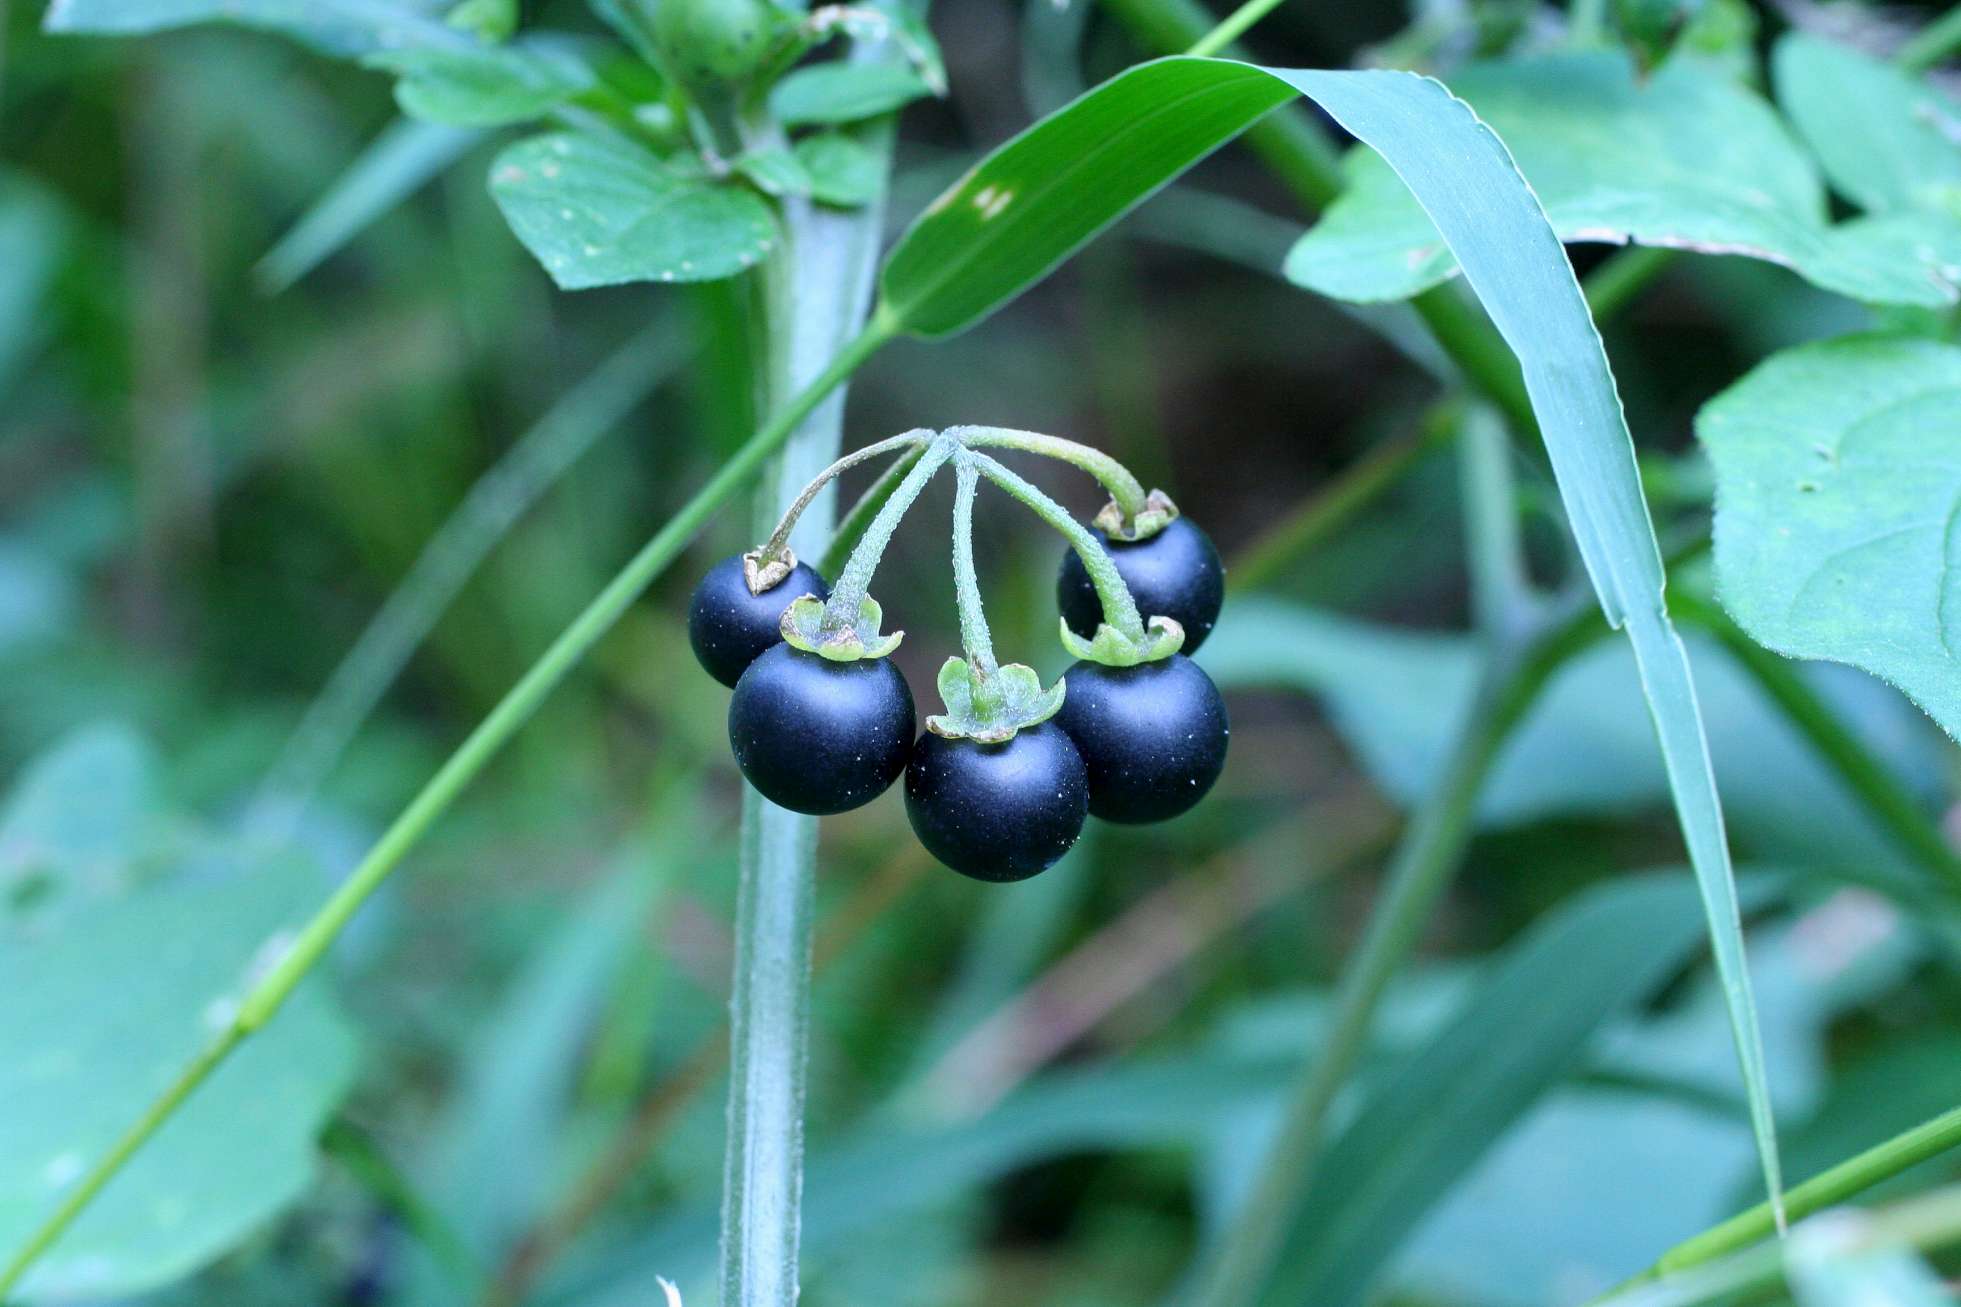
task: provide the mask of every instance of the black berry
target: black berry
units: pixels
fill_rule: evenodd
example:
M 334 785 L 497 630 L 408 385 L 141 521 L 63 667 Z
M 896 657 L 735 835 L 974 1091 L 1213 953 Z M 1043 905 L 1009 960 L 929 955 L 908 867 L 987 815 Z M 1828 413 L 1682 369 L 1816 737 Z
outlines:
M 1081 832 L 1088 810 L 1087 772 L 1080 754 L 1066 734 L 1052 722 L 1022 729 L 1002 744 L 921 734 L 906 769 L 905 806 L 914 832 L 926 849 L 952 870 L 985 882 L 1022 881 L 1050 867 L 1069 849 Z
M 729 734 L 735 759 L 744 776 L 766 798 L 786 808 L 812 815 L 829 815 L 859 807 L 877 797 L 904 771 L 915 728 L 914 702 L 902 674 L 885 658 L 838 663 L 780 642 L 755 660 L 737 682 L 729 711 Z
M 1131 667 L 1115 668 L 1078 661 L 1065 675 L 1068 691 L 1056 721 L 1076 745 L 1088 770 L 1090 813 L 1112 822 L 1143 823 L 1167 819 L 1189 810 L 1211 789 L 1225 763 L 1229 731 L 1224 701 L 1206 672 L 1181 654 Z
M 784 580 L 760 594 L 752 594 L 745 578 L 743 558 L 739 555 L 722 560 L 708 571 L 696 588 L 690 602 L 688 626 L 690 645 L 703 668 L 724 685 L 733 687 L 750 664 L 765 651 L 781 641 L 780 626 L 782 615 L 792 602 L 807 594 L 826 599 L 830 590 L 820 574 L 800 561 Z
M 1098 529 L 1097 536 L 1134 597 L 1141 617 L 1166 616 L 1178 621 L 1185 630 L 1184 653 L 1195 653 L 1214 627 L 1224 600 L 1224 573 L 1219 557 L 1207 534 L 1182 515 L 1149 539 L 1134 543 L 1112 540 Z M 1102 606 L 1079 555 L 1071 548 L 1064 556 L 1057 584 L 1058 608 L 1072 630 L 1086 639 L 1093 637 L 1102 617 Z

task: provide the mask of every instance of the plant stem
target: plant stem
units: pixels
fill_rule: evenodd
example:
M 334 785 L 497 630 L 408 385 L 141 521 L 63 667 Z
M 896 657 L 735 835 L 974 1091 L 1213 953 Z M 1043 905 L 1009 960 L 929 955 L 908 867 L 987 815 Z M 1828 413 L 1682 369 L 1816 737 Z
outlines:
M 315 966 L 346 925 L 460 794 L 642 592 L 677 557 L 712 514 L 756 474 L 804 417 L 889 339 L 889 332 L 874 324 L 851 339 L 795 400 L 763 425 L 649 541 L 568 626 L 420 790 L 356 868 L 298 933 L 292 945 L 244 997 L 233 1023 L 191 1063 L 116 1145 L 92 1166 L 73 1193 L 36 1230 L 0 1272 L 0 1296 L 9 1290 L 86 1206 L 91 1198 L 241 1041 L 273 1018 L 302 978 Z
M 1411 432 L 1376 447 L 1255 538 L 1234 559 L 1226 574 L 1229 595 L 1257 589 L 1276 579 L 1286 567 L 1330 538 L 1431 452 L 1451 440 L 1458 433 L 1458 405 L 1445 402 L 1426 414 Z
M 851 468 L 896 449 L 924 447 L 932 434 L 924 429 L 916 429 L 860 448 L 836 460 L 810 481 L 784 511 L 766 542 L 758 551 L 764 560 L 780 559 L 788 547 L 789 538 L 806 509 L 836 477 Z
M 778 807 L 744 786 L 730 1009 L 730 1063 L 720 1242 L 721 1307 L 794 1307 L 799 1291 L 804 1116 L 818 820 Z M 884 206 L 882 197 L 853 213 L 829 213 L 793 196 L 782 203 L 787 239 L 779 255 L 760 269 L 767 371 L 762 389 L 764 412 L 795 407 L 808 377 L 864 321 L 870 305 Z M 800 416 L 755 506 L 759 527 L 774 521 L 837 456 L 842 434 L 844 396 L 840 393 Z M 835 495 L 821 495 L 825 480 L 788 532 L 787 544 L 806 556 L 821 556 L 830 536 Z M 892 150 L 890 118 L 869 130 L 883 176 Z M 878 336 L 885 328 L 875 325 L 861 330 Z
M 1929 23 L 1899 48 L 1894 57 L 1896 63 L 1910 72 L 1923 72 L 1946 59 L 1961 45 L 1961 9 L 1950 9 L 1947 13 Z
M 1679 251 L 1661 247 L 1628 244 L 1597 265 L 1583 281 L 1583 290 L 1591 313 L 1597 323 L 1616 315 L 1642 290 L 1677 259 Z
M 971 672 L 980 679 L 990 676 L 998 669 L 984 612 L 973 555 L 973 511 L 979 474 L 972 458 L 963 455 L 956 464 L 957 487 L 953 516 L 952 559 L 963 649 Z
M 241 824 L 254 839 L 283 840 L 373 708 L 484 557 L 522 515 L 598 438 L 615 427 L 650 391 L 674 371 L 682 355 L 670 346 L 672 323 L 661 322 L 637 334 L 551 407 L 474 486 L 426 545 L 312 703 L 249 803 Z
M 1951 890 L 1961 889 L 1961 859 L 1912 793 L 1846 726 L 1788 660 L 1758 644 L 1713 602 L 1693 592 L 1681 591 L 1671 595 L 1671 609 L 1689 623 L 1714 636 L 1830 764 L 1904 850 Z
M 1098 449 L 1062 438 L 1039 433 L 983 426 L 963 426 L 951 429 L 951 433 L 969 448 L 1001 448 L 1036 454 L 1070 464 L 1094 477 L 1112 497 L 1127 524 L 1146 508 L 1146 493 L 1141 483 L 1120 461 Z
M 1281 0 L 1246 0 L 1243 4 L 1190 46 L 1187 53 L 1194 56 L 1210 56 L 1230 45 L 1261 19 L 1278 6 Z
M 1515 483 L 1511 466 L 1512 448 L 1496 415 L 1484 405 L 1472 404 L 1463 410 L 1457 447 L 1463 500 L 1472 610 L 1478 632 L 1489 642 L 1501 641 L 1531 612 L 1533 599 L 1524 561 Z
M 1326 1114 L 1361 1053 L 1378 1003 L 1388 984 L 1416 944 L 1433 904 L 1451 879 L 1470 835 L 1476 797 L 1499 750 L 1557 666 L 1606 630 L 1588 594 L 1578 596 L 1559 619 L 1542 624 L 1535 636 L 1508 641 L 1493 651 L 1471 709 L 1458 730 L 1446 763 L 1403 835 L 1363 937 L 1343 971 L 1326 1036 L 1292 1095 L 1280 1130 L 1245 1207 L 1232 1219 L 1225 1241 L 1201 1273 L 1195 1301 L 1205 1307 L 1236 1307 L 1257 1301 L 1315 1172 Z
M 1043 520 L 1066 537 L 1081 558 L 1102 605 L 1104 621 L 1131 640 L 1141 643 L 1145 638 L 1144 624 L 1127 586 L 1108 555 L 1092 533 L 1049 496 L 986 454 L 974 452 L 971 456 L 980 473 L 1036 513 Z
M 1917 1164 L 1961 1145 L 1961 1107 L 1956 1107 L 1837 1164 L 1785 1193 L 1785 1207 L 1790 1219 L 1797 1220 L 1845 1200 Z M 1609 1294 L 1703 1265 L 1775 1234 L 1774 1214 L 1767 1202 L 1751 1208 L 1674 1246 L 1651 1266 Z
M 885 503 L 879 509 L 842 570 L 824 607 L 823 630 L 843 631 L 855 628 L 872 578 L 900 521 L 938 470 L 951 458 L 958 446 L 943 433 L 934 437 Z
M 911 450 L 893 462 L 840 520 L 825 551 L 819 571 L 825 577 L 839 574 L 848 561 L 849 555 L 880 510 L 911 471 L 924 451 L 924 445 Z

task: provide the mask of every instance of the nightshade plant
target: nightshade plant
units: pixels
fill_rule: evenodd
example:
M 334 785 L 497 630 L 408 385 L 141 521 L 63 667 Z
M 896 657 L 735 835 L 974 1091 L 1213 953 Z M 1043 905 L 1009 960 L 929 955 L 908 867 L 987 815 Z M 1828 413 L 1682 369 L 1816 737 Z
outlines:
M 1189 521 L 1112 458 L 1075 442 L 988 426 L 915 431 L 843 452 L 844 387 L 867 360 L 900 336 L 936 340 L 967 331 L 1243 132 L 1289 193 L 1320 218 L 1284 259 L 1292 282 L 1341 300 L 1408 300 L 1456 394 L 1431 423 L 1461 446 L 1477 647 L 1456 699 L 1438 690 L 1420 769 L 1401 772 L 1411 817 L 1306 1055 L 1267 1068 L 1252 1165 L 1214 1210 L 1183 1299 L 1208 1306 L 1360 1300 L 1418 1222 L 1610 1018 L 1652 1000 L 1701 938 L 1712 952 L 1763 1203 L 1670 1251 L 1624 1301 L 1701 1302 L 1774 1280 L 1787 1222 L 1841 1201 L 1961 1140 L 1946 1116 L 1848 1157 L 1786 1193 L 1743 923 L 1702 705 L 1663 587 L 1669 580 L 1605 348 L 1587 304 L 1611 309 L 1654 276 L 1666 250 L 1730 252 L 1785 266 L 1812 285 L 1889 311 L 1863 332 L 1780 353 L 1704 409 L 1698 431 L 1715 467 L 1714 565 L 1724 607 L 1689 597 L 1675 606 L 1733 652 L 1787 721 L 1826 760 L 1921 880 L 1883 888 L 1915 904 L 1961 888 L 1961 864 L 1925 812 L 1807 682 L 1766 651 L 1847 661 L 1898 684 L 1952 734 L 1957 728 L 1953 306 L 1961 294 L 1954 103 L 1920 74 L 1961 40 L 1961 21 L 1941 18 L 1888 65 L 1800 32 L 1779 41 L 1775 94 L 1789 125 L 1733 71 L 1755 62 L 1738 4 L 1618 7 L 1618 44 L 1605 40 L 1608 5 L 1575 1 L 1569 47 L 1551 57 L 1520 47 L 1441 82 L 1397 70 L 1270 69 L 1221 55 L 1276 4 L 1251 0 L 1216 25 L 1181 0 L 1109 0 L 1106 8 L 1163 58 L 1132 65 L 1053 111 L 976 163 L 880 252 L 895 114 L 948 88 L 923 6 L 905 0 L 813 8 L 753 0 L 588 0 L 595 28 L 545 31 L 514 0 L 466 0 L 438 16 L 406 0 L 53 0 L 49 31 L 140 33 L 211 20 L 251 24 L 391 75 L 403 114 L 442 133 L 383 153 L 370 189 L 397 199 L 474 134 L 532 125 L 489 163 L 488 186 L 505 222 L 560 289 L 740 280 L 757 337 L 757 423 L 448 757 L 325 902 L 311 913 L 268 898 L 216 904 L 262 935 L 223 988 L 186 1060 L 120 1095 L 91 1096 L 86 1057 L 13 1058 L 0 1100 L 35 1125 L 74 1097 L 87 1127 L 0 1205 L 0 1293 L 34 1301 L 133 1294 L 203 1266 L 292 1196 L 292 1183 L 160 1205 L 126 1182 L 221 1090 L 275 1106 L 267 1153 L 303 1154 L 351 1054 L 329 1039 L 292 1042 L 334 1064 L 283 1114 L 272 1094 L 245 1095 L 221 1077 L 306 1016 L 320 994 L 302 985 L 374 894 L 570 672 L 719 512 L 751 489 L 762 545 L 714 566 L 695 591 L 689 642 L 709 675 L 731 687 L 730 741 L 745 777 L 734 929 L 727 1119 L 717 1257 L 726 1307 L 783 1307 L 797 1301 L 818 816 L 866 804 L 905 775 L 905 807 L 921 843 L 963 873 L 1023 881 L 1056 863 L 1092 816 L 1146 823 L 1192 810 L 1224 767 L 1226 711 L 1212 677 L 1187 655 L 1239 668 L 1233 685 L 1283 681 L 1311 651 L 1318 627 L 1221 605 L 1230 578 Z M 1563 904 L 1482 977 L 1453 1021 L 1364 1084 L 1377 1014 L 1461 861 L 1506 749 L 1607 630 L 1623 630 L 1690 864 L 1694 893 L 1661 881 L 1604 887 Z M 956 478 L 953 567 L 963 656 L 947 660 L 923 735 L 871 582 L 900 520 L 933 477 Z M 984 479 L 1067 537 L 1057 585 L 1060 641 L 1077 662 L 1048 686 L 1030 665 L 997 663 L 971 543 Z M 1950 1192 L 1851 1231 L 1808 1228 L 1794 1244 L 1790 1276 L 1808 1302 L 1851 1302 L 1871 1278 L 1926 1289 L 1903 1247 L 1961 1237 L 1961 1209 Z M 1577 558 L 1575 585 L 1555 601 L 1525 581 L 1507 440 L 1544 454 Z M 1078 521 L 996 454 L 1047 454 L 1092 474 L 1112 502 L 1090 526 Z M 1327 512 L 1297 522 L 1279 556 L 1297 558 L 1407 467 L 1426 442 L 1354 479 Z M 1600 265 L 1587 296 L 1560 241 L 1607 240 L 1644 246 Z M 841 522 L 833 488 L 840 473 L 890 455 L 895 465 Z M 1311 99 L 1361 144 L 1341 163 L 1293 101 Z M 521 1248 L 491 1301 L 526 1301 L 543 1253 Z M 1174 1100 L 1160 1118 L 1204 1116 L 1248 1077 L 1199 1078 L 1203 1111 Z M 875 1149 L 813 1175 L 880 1174 Z M 1859 213 L 1834 223 L 1819 174 Z M 0 959 L 25 993 L 37 960 Z M 120 916 L 115 937 L 140 938 L 143 913 Z M 1689 560 L 1702 542 L 1671 542 L 1667 562 Z M 58 987 L 34 1011 L 57 1025 Z

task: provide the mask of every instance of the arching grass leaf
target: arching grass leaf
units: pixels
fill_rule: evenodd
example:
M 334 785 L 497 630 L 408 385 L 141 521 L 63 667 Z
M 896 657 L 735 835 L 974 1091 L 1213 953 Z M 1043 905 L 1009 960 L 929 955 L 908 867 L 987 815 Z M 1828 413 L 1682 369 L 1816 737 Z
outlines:
M 1824 190 L 1811 163 L 1772 109 L 1752 92 L 1694 60 L 1673 60 L 1642 81 L 1622 52 L 1594 51 L 1475 65 L 1452 78 L 1451 87 L 1502 137 L 1563 240 L 1638 243 L 1752 257 L 1786 266 L 1825 289 L 1869 301 L 1940 306 L 1957 299 L 1954 269 L 1919 244 L 1861 222 L 1830 226 Z M 1371 152 L 1357 150 L 1346 163 L 1350 184 L 1288 257 L 1289 278 L 1326 294 L 1359 301 L 1407 298 L 1452 276 L 1458 261 L 1390 168 Z
M 1704 407 L 1696 427 L 1717 474 L 1715 549 L 1719 596 L 1741 625 L 1764 645 L 1790 656 L 1836 660 L 1864 668 L 1899 686 L 1955 737 L 1961 738 L 1961 348 L 1923 340 L 1854 337 L 1803 346 L 1774 356 Z
M 1633 456 L 1633 446 L 1605 352 L 1558 236 L 1499 138 L 1435 80 L 1389 71 L 1330 72 L 1264 69 L 1228 61 L 1174 57 L 1132 67 L 996 150 L 928 208 L 891 253 L 882 275 L 879 317 L 888 326 L 927 336 L 949 335 L 980 320 L 1189 166 L 1295 94 L 1307 95 L 1388 162 L 1453 253 L 1497 329 L 1518 357 L 1576 542 L 1609 624 L 1627 631 L 1668 776 L 1670 792 L 1702 892 L 1719 975 L 1723 982 L 1767 1189 L 1775 1199 L 1781 1187 L 1767 1078 L 1751 995 L 1727 841 L 1691 671 L 1663 601 L 1664 572 Z
M 776 223 L 766 202 L 752 191 L 712 180 L 693 161 L 662 158 L 628 141 L 586 133 L 560 132 L 529 138 L 502 151 L 491 168 L 490 190 L 515 233 L 562 289 L 578 289 L 640 281 L 684 282 L 720 279 L 740 273 L 766 256 L 776 241 Z

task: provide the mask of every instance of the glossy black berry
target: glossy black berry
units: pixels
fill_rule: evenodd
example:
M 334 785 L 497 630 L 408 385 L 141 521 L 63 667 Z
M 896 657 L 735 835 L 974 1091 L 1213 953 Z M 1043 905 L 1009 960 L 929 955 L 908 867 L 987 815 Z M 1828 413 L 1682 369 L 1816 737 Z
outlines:
M 1131 592 L 1143 618 L 1160 615 L 1177 620 L 1185 629 L 1184 653 L 1194 653 L 1213 629 L 1224 600 L 1224 573 L 1219 557 L 1207 534 L 1182 515 L 1149 539 L 1134 543 L 1112 540 L 1099 529 L 1096 533 Z M 1093 637 L 1103 611 L 1083 561 L 1072 548 L 1064 556 L 1057 584 L 1058 608 L 1072 630 L 1086 639 Z
M 806 594 L 828 598 L 829 588 L 818 572 L 800 561 L 783 581 L 759 595 L 749 591 L 741 555 L 726 558 L 710 569 L 693 592 L 689 610 L 688 628 L 691 647 L 702 667 L 723 684 L 733 688 L 747 667 L 766 650 L 781 641 L 780 620 L 790 604 Z
M 1007 742 L 987 744 L 968 739 L 951 740 L 931 733 L 921 734 L 906 769 L 905 806 L 914 832 L 926 849 L 951 869 L 984 882 L 1021 881 L 1050 867 L 1070 848 L 1082 830 L 1088 810 L 1087 771 L 1077 748 L 1061 729 L 1049 722 L 1020 730 Z
M 1088 770 L 1090 813 L 1112 822 L 1143 823 L 1167 819 L 1189 810 L 1211 789 L 1226 761 L 1229 729 L 1224 700 L 1206 672 L 1182 654 L 1122 669 L 1079 661 L 1066 672 L 1067 696 L 1055 720 L 1076 745 Z
M 903 676 L 886 658 L 837 663 L 781 642 L 756 659 L 738 681 L 729 709 L 729 731 L 733 755 L 744 776 L 763 796 L 785 808 L 813 815 L 830 815 L 863 806 L 884 791 L 905 768 L 915 728 L 914 702 Z

